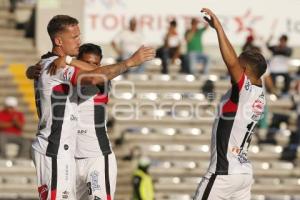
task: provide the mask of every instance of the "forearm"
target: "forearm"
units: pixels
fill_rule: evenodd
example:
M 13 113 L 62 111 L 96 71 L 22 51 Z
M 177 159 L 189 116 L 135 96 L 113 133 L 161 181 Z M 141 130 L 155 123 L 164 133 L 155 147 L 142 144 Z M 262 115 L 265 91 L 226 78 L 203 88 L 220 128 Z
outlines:
M 221 53 L 222 56 L 224 61 L 228 68 L 230 68 L 234 66 L 239 62 L 238 59 L 237 55 L 234 49 L 228 39 L 220 23 L 216 28 L 217 36 L 218 36 L 219 46 Z
M 93 84 L 91 85 L 103 84 L 112 79 L 123 73 L 129 69 L 131 65 L 128 61 L 122 61 L 122 62 L 110 65 L 104 66 L 88 72 L 84 72 L 79 75 L 78 78 L 79 80 L 81 76 L 82 78 L 82 80 L 84 84 Z
M 89 64 L 85 62 L 75 59 L 73 59 L 71 63 L 71 65 L 76 67 L 80 69 L 80 70 L 89 71 L 96 69 L 98 67 Z

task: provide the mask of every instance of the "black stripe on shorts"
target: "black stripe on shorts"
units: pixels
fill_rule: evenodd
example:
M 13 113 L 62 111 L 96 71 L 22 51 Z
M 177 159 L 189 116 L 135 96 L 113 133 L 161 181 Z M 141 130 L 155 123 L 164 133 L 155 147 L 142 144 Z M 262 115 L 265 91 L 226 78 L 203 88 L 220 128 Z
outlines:
M 106 189 L 107 199 L 110 200 L 111 198 L 111 194 L 110 183 L 109 168 L 109 158 L 108 156 L 110 155 L 104 155 L 105 161 L 105 183 Z
M 208 198 L 214 183 L 217 176 L 216 174 L 212 174 L 207 185 L 203 195 L 202 200 L 207 200 Z

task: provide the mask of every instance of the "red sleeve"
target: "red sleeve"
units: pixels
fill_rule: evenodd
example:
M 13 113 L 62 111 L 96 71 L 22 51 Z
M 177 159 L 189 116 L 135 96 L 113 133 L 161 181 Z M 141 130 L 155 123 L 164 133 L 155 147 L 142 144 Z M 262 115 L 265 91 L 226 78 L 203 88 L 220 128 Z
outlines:
M 244 73 L 241 78 L 238 82 L 237 84 L 238 86 L 238 91 L 240 92 L 244 84 L 246 75 Z

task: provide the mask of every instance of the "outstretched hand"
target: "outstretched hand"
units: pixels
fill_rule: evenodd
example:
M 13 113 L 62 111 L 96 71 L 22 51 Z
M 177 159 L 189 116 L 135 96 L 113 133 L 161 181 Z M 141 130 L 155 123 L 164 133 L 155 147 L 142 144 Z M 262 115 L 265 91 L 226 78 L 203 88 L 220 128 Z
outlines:
M 152 60 L 155 56 L 155 49 L 151 47 L 148 47 L 142 46 L 126 61 L 128 66 L 131 67 L 137 66 L 147 61 Z

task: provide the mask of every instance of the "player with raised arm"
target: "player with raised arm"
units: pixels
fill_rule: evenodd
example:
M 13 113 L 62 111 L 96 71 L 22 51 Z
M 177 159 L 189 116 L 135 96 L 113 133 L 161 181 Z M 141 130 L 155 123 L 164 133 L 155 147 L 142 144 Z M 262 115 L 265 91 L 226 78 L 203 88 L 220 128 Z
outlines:
M 36 168 L 39 195 L 41 200 L 71 199 L 75 200 L 76 198 L 75 154 L 76 146 L 78 111 L 78 99 L 77 90 L 73 87 L 79 84 L 97 85 L 103 84 L 117 76 L 130 68 L 138 65 L 154 57 L 154 49 L 146 47 L 142 47 L 135 52 L 131 57 L 124 61 L 116 64 L 99 68 L 79 60 L 74 59 L 70 56 L 77 56 L 79 51 L 80 41 L 80 32 L 77 20 L 67 15 L 57 15 L 50 20 L 47 29 L 53 45 L 52 51 L 44 55 L 40 63 L 41 69 L 39 78 L 35 80 L 35 88 L 36 102 L 39 118 L 39 123 L 36 138 L 33 143 L 33 158 Z
M 218 17 L 210 10 L 205 8 L 200 12 L 204 13 L 204 18 L 216 32 L 222 57 L 230 74 L 232 86 L 230 90 L 222 97 L 218 112 L 212 128 L 211 149 L 211 155 L 210 164 L 207 172 L 201 181 L 194 196 L 194 200 L 251 200 L 251 186 L 253 182 L 252 167 L 250 162 L 247 158 L 247 153 L 254 129 L 263 112 L 265 101 L 264 89 L 262 83 L 261 77 L 266 70 L 267 65 L 263 56 L 258 51 L 246 51 L 237 56 L 224 31 Z

